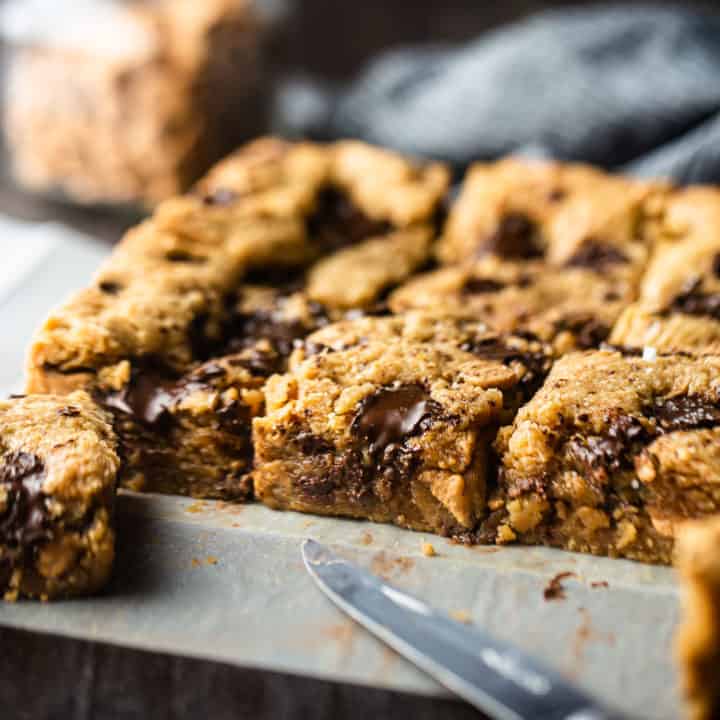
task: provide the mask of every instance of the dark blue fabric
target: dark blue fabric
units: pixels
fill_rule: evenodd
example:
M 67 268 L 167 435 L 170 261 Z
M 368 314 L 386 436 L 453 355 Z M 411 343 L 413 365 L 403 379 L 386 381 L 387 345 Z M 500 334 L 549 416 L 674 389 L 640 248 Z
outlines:
M 282 132 L 324 139 L 357 137 L 414 154 L 446 160 L 461 169 L 474 159 L 486 159 L 513 152 L 529 152 L 565 160 L 585 161 L 646 176 L 668 176 L 680 182 L 720 182 L 720 17 L 688 10 L 630 4 L 546 12 L 482 36 L 461 48 L 412 48 L 388 53 L 375 60 L 349 88 L 334 92 L 307 82 L 291 82 L 280 92 L 276 109 L 276 125 Z

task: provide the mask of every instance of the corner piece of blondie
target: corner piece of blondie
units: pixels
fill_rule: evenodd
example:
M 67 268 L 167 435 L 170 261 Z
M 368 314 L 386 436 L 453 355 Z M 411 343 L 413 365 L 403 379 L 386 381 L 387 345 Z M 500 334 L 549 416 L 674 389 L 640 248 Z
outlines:
M 76 392 L 66 396 L 26 396 L 0 402 L 0 596 L 11 601 L 21 596 L 45 599 L 93 593 L 104 585 L 110 574 L 114 556 L 113 510 L 119 462 L 109 416 L 95 405 L 85 392 Z
M 488 541 L 544 544 L 577 551 L 626 557 L 647 562 L 670 563 L 677 525 L 686 520 L 720 512 L 720 356 L 654 355 L 623 354 L 612 350 L 569 354 L 557 361 L 540 391 L 520 410 L 513 424 L 500 430 L 496 444 L 500 459 L 498 485 L 490 501 L 491 514 L 482 524 L 480 535 Z

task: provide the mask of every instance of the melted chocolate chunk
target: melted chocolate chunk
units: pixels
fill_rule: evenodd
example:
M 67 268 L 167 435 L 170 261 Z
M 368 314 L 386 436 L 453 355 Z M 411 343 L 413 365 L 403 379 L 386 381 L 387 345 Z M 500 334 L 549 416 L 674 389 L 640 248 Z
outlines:
M 310 302 L 308 306 L 310 317 L 307 321 L 298 318 L 290 319 L 283 316 L 281 310 L 261 310 L 251 313 L 236 313 L 230 320 L 228 331 L 228 351 L 239 352 L 244 349 L 251 348 L 260 340 L 266 340 L 277 354 L 282 358 L 289 356 L 295 346 L 296 341 L 304 339 L 307 335 L 330 322 L 326 310 L 320 303 Z
M 616 411 L 608 414 L 605 421 L 607 427 L 606 434 L 602 436 L 576 436 L 569 441 L 567 447 L 568 454 L 580 468 L 592 475 L 593 471 L 601 469 L 613 472 L 633 467 L 632 458 L 636 454 L 655 437 L 656 432 L 653 428 L 645 426 L 638 418 Z
M 0 516 L 0 544 L 13 548 L 26 549 L 51 537 L 49 517 L 42 488 L 45 477 L 45 469 L 42 461 L 35 455 L 22 452 L 12 452 L 6 454 L 0 461 L 0 485 L 4 486 L 7 494 L 6 509 Z
M 217 354 L 221 347 L 221 339 L 211 336 L 208 328 L 210 321 L 210 317 L 206 314 L 200 314 L 192 320 L 188 329 L 188 341 L 194 358 L 201 361 L 206 360 Z
M 544 253 L 537 224 L 527 215 L 517 212 L 510 212 L 503 216 L 498 225 L 497 229 L 483 243 L 480 249 L 480 254 L 493 253 L 505 258 L 516 259 L 529 259 L 542 257 Z
M 390 222 L 371 219 L 350 200 L 346 193 L 336 188 L 329 187 L 320 193 L 315 211 L 307 220 L 308 235 L 318 244 L 323 252 L 331 252 L 362 241 L 371 237 L 386 234 L 392 230 Z
M 556 203 L 564 200 L 567 196 L 567 191 L 562 188 L 555 188 L 549 192 L 548 197 L 548 201 L 552 203 Z
M 353 430 L 369 442 L 371 453 L 383 453 L 388 446 L 398 444 L 424 429 L 424 422 L 438 414 L 439 406 L 430 397 L 426 390 L 421 385 L 406 385 L 396 388 L 384 388 L 367 397 L 363 402 L 352 424 Z
M 133 367 L 130 381 L 122 390 L 108 393 L 102 399 L 105 405 L 134 419 L 151 425 L 156 423 L 164 416 L 168 409 L 175 401 L 175 380 L 169 378 L 168 375 L 148 364 Z
M 720 293 L 706 293 L 701 291 L 702 280 L 698 278 L 689 282 L 684 290 L 673 300 L 664 313 L 677 312 L 690 315 L 711 317 L 716 320 L 720 320 Z
M 582 244 L 566 263 L 566 267 L 584 267 L 599 271 L 605 270 L 609 266 L 628 262 L 627 256 L 618 248 L 606 243 L 593 239 L 589 239 L 582 243 Z
M 175 249 L 168 251 L 165 255 L 165 259 L 170 262 L 176 263 L 199 264 L 207 262 L 207 258 L 205 256 L 195 255 L 185 250 L 179 249 Z
M 711 400 L 699 395 L 685 395 L 676 397 L 656 400 L 653 404 L 644 411 L 647 416 L 656 419 L 662 432 L 666 432 L 710 428 L 720 425 L 720 402 Z
M 565 318 L 555 324 L 557 332 L 567 331 L 573 334 L 578 348 L 583 349 L 589 349 L 596 348 L 607 339 L 612 329 L 592 317 L 576 317 L 574 318 Z
M 234 400 L 221 408 L 216 412 L 220 428 L 225 431 L 240 436 L 249 436 L 251 420 L 250 408 L 242 403 Z
M 252 347 L 242 351 L 237 357 L 233 357 L 229 361 L 232 365 L 245 368 L 252 375 L 256 377 L 268 377 L 273 374 L 283 371 L 284 367 L 285 358 L 272 350 L 268 352 L 256 347 Z
M 98 287 L 103 294 L 113 295 L 117 295 L 122 291 L 123 287 L 119 283 L 110 281 L 104 281 L 99 283 Z
M 469 279 L 463 284 L 461 292 L 465 294 L 481 294 L 498 292 L 504 288 L 505 284 L 489 278 L 480 278 L 474 277 Z
M 217 188 L 217 189 L 203 197 L 203 203 L 208 206 L 228 206 L 234 203 L 239 198 L 239 194 L 231 189 L 223 188 Z

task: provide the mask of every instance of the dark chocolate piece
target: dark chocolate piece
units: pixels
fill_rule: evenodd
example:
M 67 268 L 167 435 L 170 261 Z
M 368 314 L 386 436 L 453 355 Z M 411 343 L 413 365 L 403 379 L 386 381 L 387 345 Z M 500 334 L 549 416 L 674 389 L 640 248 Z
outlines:
M 701 291 L 702 279 L 696 278 L 688 283 L 685 288 L 670 304 L 664 313 L 677 312 L 690 315 L 711 317 L 716 320 L 720 320 L 720 293 L 705 293 Z
M 123 288 L 119 283 L 110 281 L 104 281 L 99 283 L 98 287 L 103 294 L 113 295 L 117 295 Z
M 645 409 L 645 414 L 656 419 L 662 432 L 669 432 L 685 430 L 690 430 L 715 427 L 720 424 L 720 403 L 716 400 L 711 400 L 700 395 L 685 395 L 676 397 L 656 400 L 651 407 Z
M 537 224 L 527 215 L 517 212 L 510 212 L 503 216 L 499 223 L 497 229 L 482 243 L 480 254 L 494 253 L 505 258 L 514 259 L 529 259 L 542 257 L 544 253 Z
M 566 267 L 584 267 L 599 271 L 604 271 L 609 265 L 628 263 L 628 258 L 619 248 L 592 238 L 584 241 L 581 245 L 566 263 Z
M 427 391 L 421 385 L 405 385 L 395 388 L 384 388 L 366 398 L 363 402 L 353 422 L 353 429 L 370 443 L 370 448 L 372 453 L 383 452 L 389 445 L 400 443 L 420 430 L 423 421 L 436 412 L 437 404 L 432 401 Z
M 5 486 L 7 495 L 5 511 L 0 515 L 0 544 L 11 548 L 25 549 L 51 537 L 48 513 L 45 502 L 45 495 L 42 490 L 45 477 L 45 469 L 42 461 L 35 455 L 22 452 L 10 452 L 3 457 L 0 466 L 0 486 Z
M 236 357 L 229 359 L 228 362 L 234 366 L 243 367 L 255 377 L 268 377 L 273 374 L 283 372 L 286 358 L 274 351 L 266 351 L 256 347 L 252 347 L 244 350 Z
M 583 349 L 590 349 L 599 347 L 609 336 L 611 329 L 594 318 L 589 316 L 580 316 L 576 317 L 567 317 L 556 323 L 556 328 L 558 332 L 567 331 L 571 332 L 575 337 L 578 348 Z
M 384 235 L 390 232 L 393 228 L 389 222 L 370 218 L 352 202 L 345 192 L 330 186 L 320 193 L 314 213 L 307 220 L 308 236 L 319 245 L 320 251 L 328 253 L 375 236 Z
M 310 302 L 308 306 L 311 318 L 309 323 L 298 319 L 286 319 L 279 311 L 261 310 L 251 313 L 235 313 L 229 321 L 228 330 L 229 340 L 227 346 L 228 352 L 239 352 L 244 349 L 253 347 L 259 340 L 266 340 L 277 354 L 283 358 L 289 356 L 295 346 L 296 341 L 304 339 L 308 334 L 326 325 L 329 321 L 326 309 L 320 303 Z
M 480 294 L 498 292 L 504 288 L 505 284 L 490 278 L 478 278 L 474 277 L 468 279 L 463 285 L 462 292 L 466 294 Z
M 607 428 L 605 435 L 575 436 L 568 441 L 566 450 L 568 454 L 582 470 L 592 476 L 596 470 L 605 470 L 613 472 L 633 467 L 633 457 L 656 436 L 657 432 L 652 426 L 647 426 L 638 418 L 617 411 L 609 414 L 604 420 Z

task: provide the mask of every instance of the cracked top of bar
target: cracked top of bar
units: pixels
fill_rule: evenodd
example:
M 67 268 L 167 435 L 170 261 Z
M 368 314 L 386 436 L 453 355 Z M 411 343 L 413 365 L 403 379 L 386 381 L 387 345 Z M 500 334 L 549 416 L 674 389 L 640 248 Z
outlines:
M 194 193 L 162 203 L 148 221 L 130 231 L 100 270 L 93 283 L 51 314 L 36 336 L 29 357 L 29 388 L 44 391 L 82 386 L 100 370 L 125 359 L 154 355 L 175 370 L 212 355 L 223 341 L 223 325 L 229 302 L 252 270 L 303 268 L 317 259 L 347 247 L 386 237 L 400 240 L 405 229 L 414 237 L 429 232 L 449 182 L 449 173 L 443 165 L 414 163 L 392 152 L 349 141 L 328 145 L 293 143 L 267 137 L 249 144 L 220 164 L 198 185 Z M 314 287 L 322 287 L 322 268 L 316 274 Z M 329 291 L 316 291 L 326 299 Z M 410 259 L 410 267 L 422 259 Z

